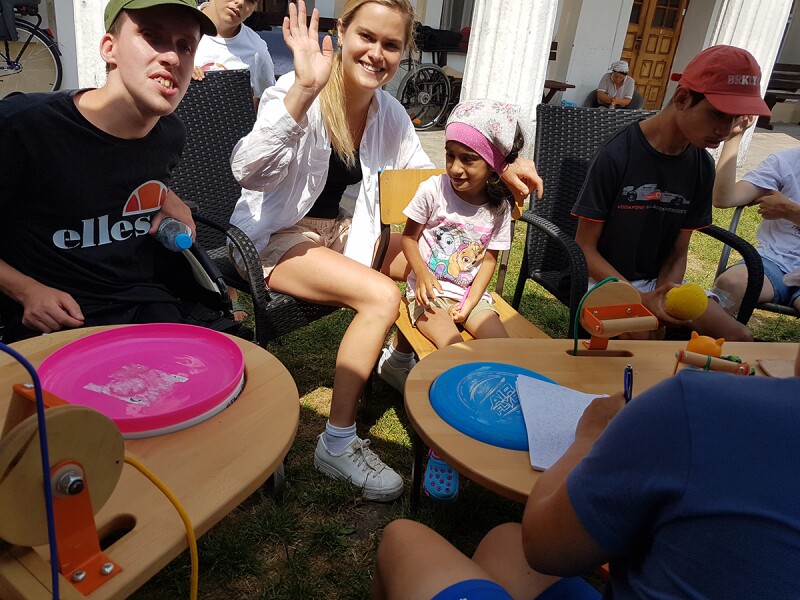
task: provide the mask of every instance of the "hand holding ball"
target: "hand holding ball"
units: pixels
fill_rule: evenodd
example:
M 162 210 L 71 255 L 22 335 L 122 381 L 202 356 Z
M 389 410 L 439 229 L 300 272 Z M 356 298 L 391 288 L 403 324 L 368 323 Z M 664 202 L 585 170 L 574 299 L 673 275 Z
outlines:
M 694 283 L 688 283 L 678 287 L 670 289 L 665 296 L 665 309 L 668 314 L 678 320 L 692 320 L 697 318 L 704 314 L 708 304 L 708 299 L 704 290 L 698 285 Z

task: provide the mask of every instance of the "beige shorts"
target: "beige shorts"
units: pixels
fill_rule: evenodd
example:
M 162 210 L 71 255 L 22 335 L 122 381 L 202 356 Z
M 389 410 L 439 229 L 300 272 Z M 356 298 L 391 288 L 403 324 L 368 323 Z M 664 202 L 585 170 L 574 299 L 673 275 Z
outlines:
M 268 278 L 271 272 L 287 251 L 298 244 L 312 242 L 320 246 L 326 247 L 338 253 L 343 253 L 349 234 L 352 218 L 347 216 L 334 219 L 326 219 L 305 217 L 293 225 L 274 232 L 270 237 L 267 247 L 261 254 L 261 261 L 264 277 Z
M 428 308 L 417 304 L 415 298 L 410 298 L 408 302 L 409 315 L 412 325 L 415 325 L 417 320 Z M 452 307 L 460 304 L 460 302 L 450 298 L 438 296 L 432 300 L 431 304 L 448 312 Z M 468 320 L 477 314 L 488 310 L 497 313 L 492 304 L 482 298 L 473 309 L 467 319 Z

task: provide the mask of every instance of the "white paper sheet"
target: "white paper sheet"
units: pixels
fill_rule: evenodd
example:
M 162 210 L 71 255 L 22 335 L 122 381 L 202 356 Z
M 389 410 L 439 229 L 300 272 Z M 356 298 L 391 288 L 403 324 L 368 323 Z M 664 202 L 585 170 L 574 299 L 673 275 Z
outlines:
M 534 469 L 542 471 L 552 466 L 565 452 L 573 442 L 576 426 L 583 412 L 593 399 L 606 394 L 589 394 L 526 376 L 520 374 L 517 378 L 517 390 L 528 435 L 531 464 Z

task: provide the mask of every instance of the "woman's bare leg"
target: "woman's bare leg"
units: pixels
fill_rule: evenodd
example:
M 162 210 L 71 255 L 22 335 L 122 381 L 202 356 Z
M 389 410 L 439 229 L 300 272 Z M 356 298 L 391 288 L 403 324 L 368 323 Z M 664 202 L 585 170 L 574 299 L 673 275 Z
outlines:
M 376 361 L 389 329 L 396 319 L 401 293 L 392 280 L 372 269 L 329 249 L 308 242 L 292 247 L 281 259 L 268 278 L 270 288 L 308 301 L 350 308 L 357 313 L 343 336 L 337 355 L 332 401 L 329 422 L 338 427 L 347 427 L 355 422 L 357 405 L 365 383 Z
M 409 264 L 401 248 L 401 234 L 396 232 L 391 234 L 388 249 L 381 268 L 381 272 L 395 281 L 405 282 L 411 269 Z M 391 344 L 396 350 L 402 353 L 413 353 L 413 349 L 411 345 L 403 335 L 398 331 L 394 337 Z

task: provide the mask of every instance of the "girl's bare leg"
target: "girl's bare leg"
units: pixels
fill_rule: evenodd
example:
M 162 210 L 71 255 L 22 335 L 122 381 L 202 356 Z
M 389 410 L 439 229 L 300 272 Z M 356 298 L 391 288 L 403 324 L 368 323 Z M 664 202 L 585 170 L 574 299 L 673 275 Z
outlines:
M 463 341 L 459 331 L 449 312 L 439 307 L 433 307 L 422 314 L 416 321 L 416 326 L 422 334 L 432 341 L 437 348 L 442 348 L 449 345 Z
M 509 337 L 508 334 L 499 317 L 495 312 L 486 310 L 471 316 L 465 323 L 465 328 L 477 339 L 505 338 Z

